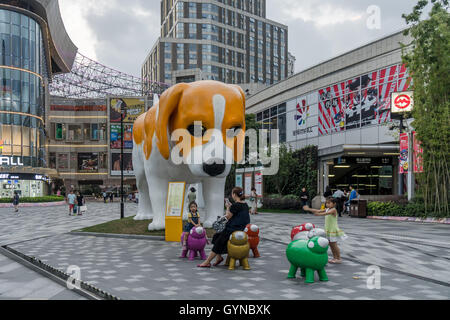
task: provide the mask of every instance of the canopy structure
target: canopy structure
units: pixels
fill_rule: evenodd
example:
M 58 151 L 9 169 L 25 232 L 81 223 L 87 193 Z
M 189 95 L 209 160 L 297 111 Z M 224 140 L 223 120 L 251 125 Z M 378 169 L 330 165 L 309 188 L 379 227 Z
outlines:
M 119 96 L 138 96 L 158 94 L 159 95 L 169 87 L 167 84 L 154 82 L 148 83 L 144 86 L 141 78 L 136 77 L 113 69 L 108 67 L 85 56 L 78 52 L 76 56 L 72 69 L 70 73 L 57 74 L 53 76 L 50 86 L 50 95 L 67 98 L 103 98 L 110 95 Z M 143 87 L 147 88 L 144 93 Z

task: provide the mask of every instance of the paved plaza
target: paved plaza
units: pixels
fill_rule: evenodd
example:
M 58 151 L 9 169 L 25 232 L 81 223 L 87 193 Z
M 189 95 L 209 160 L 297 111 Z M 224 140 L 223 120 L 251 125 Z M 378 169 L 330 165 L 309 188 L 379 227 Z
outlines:
M 313 222 L 319 227 L 323 227 L 324 219 L 310 215 L 290 214 L 263 214 L 251 216 L 252 222 L 260 226 L 262 240 L 259 247 L 261 258 L 250 260 L 251 271 L 240 270 L 230 271 L 224 266 L 208 269 L 200 269 L 196 267 L 200 260 L 191 261 L 179 259 L 181 245 L 157 240 L 113 238 L 68 234 L 73 230 L 119 218 L 119 204 L 88 203 L 89 213 L 81 217 L 68 217 L 65 207 L 42 209 L 23 209 L 18 217 L 9 209 L 0 209 L 0 235 L 1 243 L 63 271 L 74 265 L 80 268 L 82 280 L 122 299 L 166 299 L 227 300 L 231 299 L 254 300 L 273 299 L 277 300 L 316 299 L 400 299 L 450 299 L 450 226 L 445 225 L 359 219 L 346 217 L 340 218 L 339 223 L 349 237 L 341 246 L 344 263 L 326 267 L 330 282 L 306 285 L 301 278 L 286 280 L 289 267 L 284 251 L 290 240 L 290 231 L 293 226 L 306 222 Z M 5 257 L 0 255 L 0 285 L 0 299 L 83 299 L 77 294 Z M 381 288 L 370 290 L 367 285 L 368 268 L 371 264 L 381 267 Z M 135 204 L 126 204 L 126 216 L 135 214 Z M 28 286 L 28 290 L 17 290 Z M 212 246 L 208 244 L 207 253 Z

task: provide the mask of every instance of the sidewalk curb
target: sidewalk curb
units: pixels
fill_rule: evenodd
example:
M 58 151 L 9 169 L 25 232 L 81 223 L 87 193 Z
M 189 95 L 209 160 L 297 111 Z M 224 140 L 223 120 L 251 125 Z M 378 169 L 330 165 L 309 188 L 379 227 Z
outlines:
M 385 216 L 367 216 L 367 219 L 391 221 L 412 222 L 426 223 L 430 223 L 441 224 L 450 225 L 450 218 L 426 218 L 406 217 Z
M 65 201 L 58 201 L 56 202 L 52 202 L 32 203 L 20 203 L 19 205 L 19 209 L 21 208 L 40 207 L 51 207 L 67 205 Z M 13 204 L 11 203 L 0 203 L 0 208 L 13 208 Z
M 70 235 L 83 236 L 90 236 L 99 237 L 112 238 L 133 239 L 137 240 L 158 241 L 165 241 L 165 236 L 138 235 L 122 234 L 97 233 L 91 232 L 83 232 L 73 231 L 68 233 L 66 233 Z M 210 241 L 213 239 L 208 237 L 206 238 Z
M 142 240 L 164 241 L 166 236 L 154 236 L 140 235 L 118 234 L 101 233 L 87 232 L 82 232 L 74 231 L 72 232 L 67 233 L 71 235 L 82 236 L 92 236 L 96 237 L 115 238 L 129 239 Z
M 31 270 L 36 272 L 57 283 L 62 286 L 67 288 L 67 281 L 71 275 L 68 274 L 42 262 L 33 257 L 30 257 L 18 251 L 7 246 L 2 246 L 0 249 L 0 253 Z M 79 280 L 79 287 L 74 287 L 72 290 L 78 294 L 90 300 L 119 300 L 121 299 L 102 290 L 84 282 L 85 281 Z

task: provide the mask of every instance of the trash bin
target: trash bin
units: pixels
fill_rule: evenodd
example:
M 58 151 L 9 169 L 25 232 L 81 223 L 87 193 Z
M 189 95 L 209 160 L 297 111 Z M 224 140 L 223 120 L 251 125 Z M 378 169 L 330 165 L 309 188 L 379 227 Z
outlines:
M 350 216 L 353 217 L 366 218 L 367 216 L 367 200 L 352 200 L 350 203 Z

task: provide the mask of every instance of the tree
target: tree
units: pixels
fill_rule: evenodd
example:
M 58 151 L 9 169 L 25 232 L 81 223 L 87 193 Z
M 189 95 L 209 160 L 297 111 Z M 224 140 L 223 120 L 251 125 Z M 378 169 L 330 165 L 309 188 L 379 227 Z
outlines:
M 411 36 L 411 43 L 403 45 L 403 60 L 410 72 L 413 80 L 415 106 L 412 115 L 414 119 L 413 126 L 416 130 L 418 138 L 421 142 L 424 151 L 423 156 L 424 173 L 417 176 L 420 182 L 419 193 L 424 199 L 426 212 L 433 211 L 442 216 L 449 215 L 449 188 L 450 176 L 449 172 L 450 116 L 449 110 L 450 72 L 450 27 L 449 0 L 431 0 L 432 9 L 427 20 L 419 20 L 425 8 L 431 1 L 426 0 L 420 0 L 409 15 L 404 14 L 403 17 L 410 28 L 404 33 Z
M 230 173 L 227 177 L 225 188 L 225 194 L 226 196 L 231 194 L 232 189 L 235 187 L 235 184 L 236 168 L 246 167 L 243 165 L 239 165 L 233 164 Z M 246 117 L 246 130 L 248 130 L 252 129 L 257 131 L 257 133 L 261 126 L 256 120 L 256 115 L 254 114 L 246 114 L 245 119 Z M 249 145 L 247 142 L 245 145 L 245 157 L 248 157 L 249 153 Z

